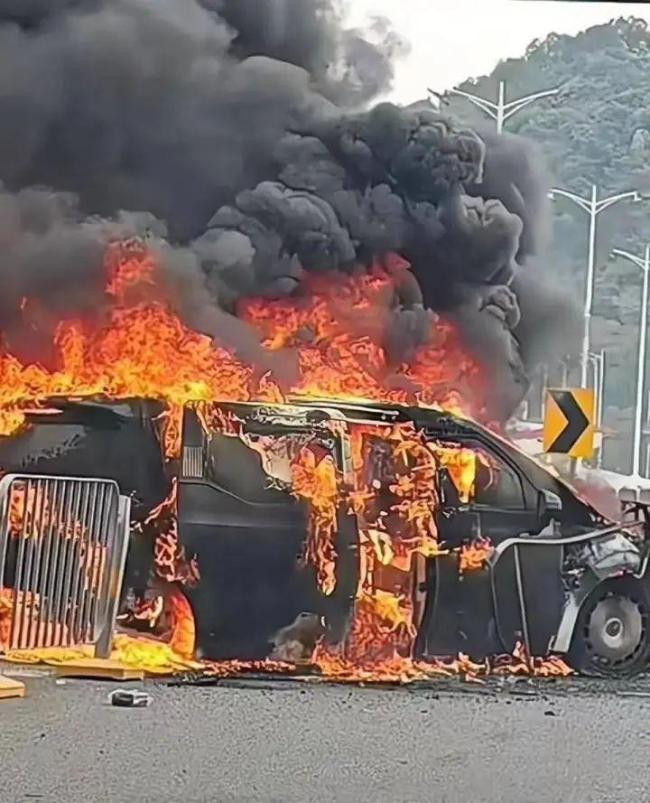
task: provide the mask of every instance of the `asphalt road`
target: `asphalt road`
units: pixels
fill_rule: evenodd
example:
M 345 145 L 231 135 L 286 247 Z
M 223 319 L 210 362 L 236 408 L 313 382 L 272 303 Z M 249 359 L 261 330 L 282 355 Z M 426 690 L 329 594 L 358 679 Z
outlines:
M 108 692 L 122 684 L 73 680 L 57 686 L 51 677 L 27 677 L 29 697 L 21 701 L 0 702 L 0 802 L 5 803 L 36 801 L 75 803 L 154 803 L 244 801 L 385 803 L 435 801 L 604 803 L 650 800 L 650 688 L 642 685 L 602 689 L 577 681 L 534 689 L 525 684 L 476 688 L 455 684 L 424 689 L 373 689 L 280 682 L 203 688 L 147 685 L 155 700 L 148 709 L 117 709 L 106 704 Z

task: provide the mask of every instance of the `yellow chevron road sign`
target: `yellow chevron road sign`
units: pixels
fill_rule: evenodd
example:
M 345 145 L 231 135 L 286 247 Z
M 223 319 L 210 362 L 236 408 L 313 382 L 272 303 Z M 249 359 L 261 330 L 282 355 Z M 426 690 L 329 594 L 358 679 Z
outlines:
M 564 454 L 574 458 L 592 458 L 594 451 L 595 412 L 595 395 L 593 390 L 584 388 L 547 389 L 545 408 L 544 431 L 544 452 Z

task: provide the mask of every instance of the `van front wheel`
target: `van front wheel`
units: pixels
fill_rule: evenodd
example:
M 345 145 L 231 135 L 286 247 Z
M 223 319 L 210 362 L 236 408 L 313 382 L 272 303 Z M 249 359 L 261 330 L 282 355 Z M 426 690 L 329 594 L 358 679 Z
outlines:
M 572 667 L 583 674 L 603 676 L 630 676 L 643 671 L 646 667 L 650 651 L 650 602 L 645 584 L 639 581 L 625 578 L 604 582 L 597 587 L 583 605 L 578 618 L 569 656 Z

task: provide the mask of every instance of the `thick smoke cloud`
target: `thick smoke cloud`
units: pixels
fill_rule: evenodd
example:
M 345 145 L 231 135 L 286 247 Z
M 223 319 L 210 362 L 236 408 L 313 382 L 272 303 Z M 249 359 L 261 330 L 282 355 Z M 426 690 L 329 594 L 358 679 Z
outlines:
M 530 293 L 524 266 L 543 241 L 544 186 L 529 148 L 516 138 L 462 130 L 423 103 L 404 110 L 386 103 L 365 111 L 369 101 L 390 87 L 393 58 L 405 48 L 383 20 L 375 20 L 368 31 L 346 30 L 335 0 L 0 0 L 0 228 L 3 252 L 0 324 L 6 339 L 17 341 L 24 319 L 19 299 L 29 295 L 44 322 L 64 314 L 102 310 L 102 250 L 108 237 L 146 233 L 187 322 L 235 346 L 247 359 L 263 358 L 257 339 L 230 314 L 239 298 L 250 294 L 283 295 L 297 291 L 303 271 L 350 270 L 397 252 L 411 263 L 415 280 L 399 287 L 387 349 L 398 362 L 425 336 L 428 307 L 457 319 L 469 346 L 494 369 L 496 412 L 507 416 L 526 386 L 523 357 L 534 359 L 541 353 L 527 342 L 549 316 L 525 298 Z M 533 295 L 544 303 L 544 292 L 535 285 Z
M 375 18 L 369 28 L 363 31 L 343 28 L 339 11 L 332 0 L 270 0 L 266 3 L 255 0 L 202 0 L 202 5 L 215 11 L 236 31 L 231 50 L 239 59 L 261 54 L 302 67 L 308 72 L 317 91 L 340 106 L 356 106 L 372 99 L 389 85 L 392 75 L 392 64 L 396 55 L 406 52 L 407 46 L 390 28 L 389 24 L 383 18 Z
M 38 182 L 78 194 L 84 209 L 109 216 L 117 209 L 144 209 L 167 221 L 172 236 L 182 238 L 197 233 L 215 208 L 239 190 L 272 173 L 269 158 L 274 144 L 290 123 L 327 102 L 311 91 L 308 73 L 296 66 L 256 56 L 239 63 L 229 53 L 235 31 L 192 0 L 115 0 L 72 4 L 66 13 L 50 14 L 35 29 L 0 23 L 0 177 L 11 190 Z

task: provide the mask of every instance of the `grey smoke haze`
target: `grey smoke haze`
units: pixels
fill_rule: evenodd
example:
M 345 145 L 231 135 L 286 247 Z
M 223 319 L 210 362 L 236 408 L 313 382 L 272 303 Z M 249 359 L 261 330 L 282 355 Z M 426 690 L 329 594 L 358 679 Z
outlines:
M 425 336 L 426 306 L 457 319 L 469 344 L 492 367 L 499 387 L 493 399 L 496 413 L 506 416 L 526 385 L 523 357 L 538 359 L 541 323 L 548 322 L 549 291 L 538 283 L 527 301 L 529 282 L 517 279 L 543 240 L 545 190 L 535 154 L 518 138 L 462 130 L 423 103 L 404 110 L 386 103 L 368 110 L 368 103 L 391 84 L 393 58 L 406 49 L 384 20 L 373 20 L 369 31 L 345 30 L 336 0 L 0 0 L 0 246 L 3 250 L 0 326 L 11 344 L 21 341 L 20 298 L 36 297 L 43 331 L 63 313 L 99 314 L 102 308 L 102 251 L 108 237 L 146 233 L 160 258 L 165 282 L 173 286 L 178 308 L 190 324 L 235 346 L 247 359 L 267 360 L 253 334 L 229 314 L 240 297 L 253 294 L 282 295 L 298 291 L 302 271 L 347 270 L 397 252 L 411 262 L 419 287 L 399 290 L 388 350 L 396 362 Z

